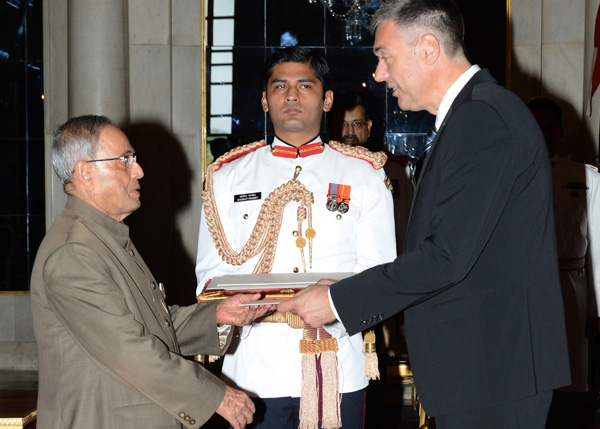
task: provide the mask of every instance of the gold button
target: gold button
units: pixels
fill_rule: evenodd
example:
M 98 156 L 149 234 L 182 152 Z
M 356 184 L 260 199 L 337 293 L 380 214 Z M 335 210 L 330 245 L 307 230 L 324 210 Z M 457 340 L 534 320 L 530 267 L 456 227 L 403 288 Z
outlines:
M 192 425 L 195 425 L 196 421 L 193 419 L 192 419 L 188 422 Z
M 248 219 L 248 214 L 244 214 L 243 217 L 244 220 Z
M 337 220 L 341 220 L 342 219 L 342 215 L 341 214 L 337 214 L 336 218 Z
M 294 267 L 293 270 L 294 273 L 298 273 L 299 272 L 299 268 L 298 267 Z
M 179 415 L 180 418 L 184 418 L 185 417 L 185 413 L 184 412 L 180 412 Z
M 298 231 L 296 230 L 295 229 L 292 233 L 293 236 L 296 237 L 298 236 Z
M 190 416 L 188 415 L 187 414 L 184 418 L 185 421 L 189 421 L 190 420 Z

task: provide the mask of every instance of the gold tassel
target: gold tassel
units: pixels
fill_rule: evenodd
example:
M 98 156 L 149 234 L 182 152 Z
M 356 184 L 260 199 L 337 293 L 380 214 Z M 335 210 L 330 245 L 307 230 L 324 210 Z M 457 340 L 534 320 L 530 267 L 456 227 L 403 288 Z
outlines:
M 378 367 L 378 359 L 376 351 L 376 344 L 375 346 L 376 338 L 375 333 L 373 329 L 372 329 L 365 332 L 364 336 L 363 347 L 363 353 L 365 356 L 365 374 L 368 380 L 376 380 L 380 379 L 380 375 Z
M 323 429 L 336 429 L 342 427 L 341 416 L 341 404 L 339 390 L 338 374 L 337 355 L 335 351 L 322 352 L 320 360 L 323 378 L 322 393 L 323 415 L 321 425 Z
M 317 355 L 320 355 L 320 363 L 322 376 L 322 386 L 321 401 L 323 408 L 322 429 L 333 429 L 341 427 L 341 421 L 339 385 L 337 366 L 337 353 L 338 349 L 337 340 L 321 327 L 317 329 L 308 327 L 303 330 L 303 337 L 300 341 L 300 352 L 302 356 L 302 383 L 299 418 L 300 422 L 299 429 L 317 429 L 319 422 L 319 384 L 317 374 Z
M 302 354 L 301 360 L 302 372 L 302 382 L 300 406 L 299 419 L 299 429 L 318 429 L 318 387 L 316 363 L 316 355 L 311 353 Z

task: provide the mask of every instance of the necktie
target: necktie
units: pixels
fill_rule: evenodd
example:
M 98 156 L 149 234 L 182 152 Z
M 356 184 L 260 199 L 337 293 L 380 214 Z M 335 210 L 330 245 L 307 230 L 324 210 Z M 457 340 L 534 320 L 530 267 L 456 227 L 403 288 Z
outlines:
M 424 162 L 431 148 L 432 143 L 438 131 L 434 127 L 429 130 L 427 134 L 423 151 L 422 155 L 417 159 L 414 165 L 413 171 L 413 175 L 416 183 L 417 182 Z

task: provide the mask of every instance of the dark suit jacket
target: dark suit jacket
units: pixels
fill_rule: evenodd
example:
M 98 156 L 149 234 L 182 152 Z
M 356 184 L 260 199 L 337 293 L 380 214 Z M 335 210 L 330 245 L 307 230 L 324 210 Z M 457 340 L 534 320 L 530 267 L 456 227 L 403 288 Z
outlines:
M 566 343 L 562 300 L 559 283 L 552 205 L 551 168 L 543 138 L 537 124 L 525 105 L 513 94 L 498 85 L 486 70 L 477 73 L 457 96 L 439 131 L 421 174 L 412 208 L 404 251 L 394 262 L 376 267 L 331 286 L 331 295 L 338 313 L 350 334 L 363 330 L 400 311 L 405 310 L 405 326 L 409 356 L 418 392 L 426 412 L 434 416 L 477 409 L 522 398 L 568 384 L 570 379 Z
M 166 308 L 159 286 L 128 237 L 128 227 L 103 214 L 75 197 L 69 197 L 66 207 L 58 217 L 42 242 L 33 268 L 31 297 L 34 326 L 38 349 L 39 367 L 38 428 L 163 428 L 200 427 L 215 411 L 224 397 L 225 384 L 195 362 L 184 359 L 182 355 L 205 354 L 220 354 L 224 348 L 217 332 L 215 305 L 198 305 Z

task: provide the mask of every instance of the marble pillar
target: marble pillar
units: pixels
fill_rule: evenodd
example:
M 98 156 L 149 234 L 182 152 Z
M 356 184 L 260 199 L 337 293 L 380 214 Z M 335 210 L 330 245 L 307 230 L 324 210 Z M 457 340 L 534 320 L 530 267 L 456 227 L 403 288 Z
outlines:
M 125 2 L 118 0 L 79 0 L 68 2 L 68 67 L 69 117 L 85 114 L 96 114 L 107 115 L 117 124 L 122 126 L 127 124 L 129 115 L 126 55 L 128 51 L 127 47 Z

